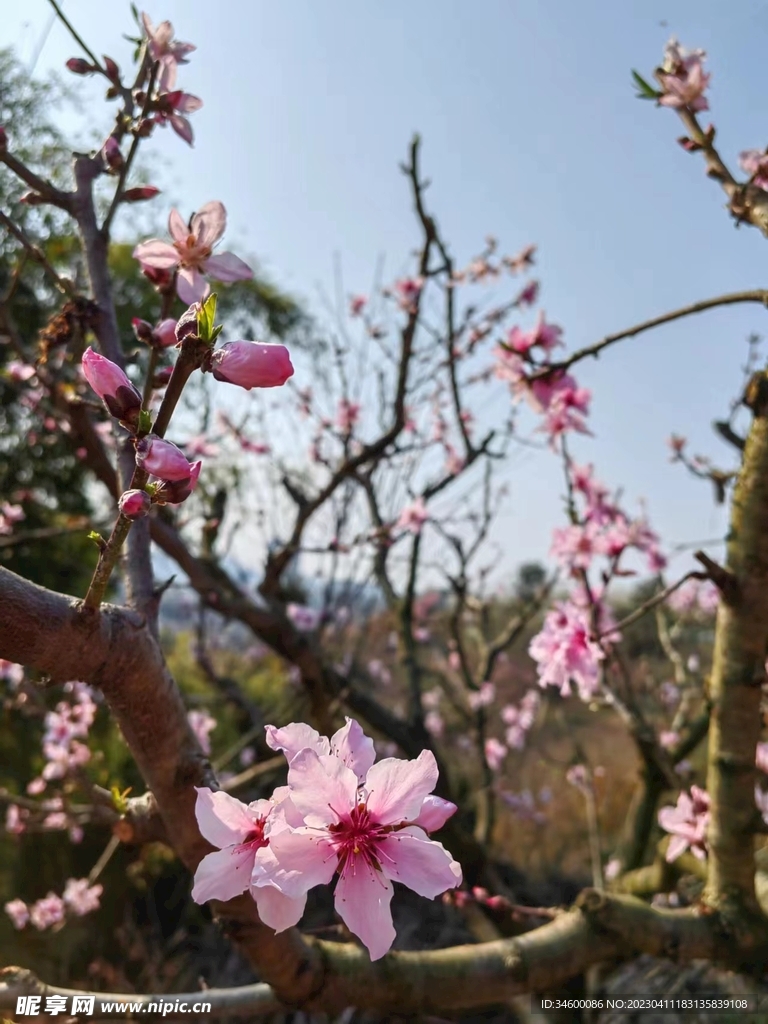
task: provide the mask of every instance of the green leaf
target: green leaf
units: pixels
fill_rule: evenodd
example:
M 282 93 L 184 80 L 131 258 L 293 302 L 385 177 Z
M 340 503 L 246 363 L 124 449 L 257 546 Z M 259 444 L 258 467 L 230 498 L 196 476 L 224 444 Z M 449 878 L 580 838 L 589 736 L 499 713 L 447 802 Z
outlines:
M 142 409 L 139 414 L 138 423 L 138 435 L 145 435 L 151 432 L 152 424 L 152 419 L 151 414 L 148 410 Z
M 211 342 L 214 343 L 219 336 L 223 330 L 223 325 L 219 325 L 215 326 L 212 333 Z
M 101 551 L 106 545 L 105 541 L 101 534 L 96 531 L 90 531 L 87 536 L 89 540 L 93 541 Z
M 636 70 L 632 69 L 631 73 L 633 78 L 634 83 L 637 89 L 637 98 L 649 100 L 656 100 L 662 96 L 661 92 L 653 88 Z
M 202 303 L 201 308 L 197 316 L 198 326 L 198 332 L 200 339 L 208 343 L 212 343 L 214 336 L 214 329 L 217 301 L 217 294 L 214 292 Z
M 133 787 L 129 787 L 122 792 L 117 785 L 113 784 L 110 788 L 113 804 L 117 812 L 124 815 L 128 809 L 128 805 L 127 798 Z

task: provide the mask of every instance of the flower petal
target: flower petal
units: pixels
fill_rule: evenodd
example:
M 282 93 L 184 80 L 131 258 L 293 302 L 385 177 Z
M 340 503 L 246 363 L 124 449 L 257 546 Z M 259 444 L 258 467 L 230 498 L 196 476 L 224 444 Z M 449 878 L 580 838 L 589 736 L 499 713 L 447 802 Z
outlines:
M 256 902 L 259 915 L 264 924 L 273 929 L 278 933 L 296 925 L 303 915 L 306 903 L 306 894 L 296 898 L 292 898 L 286 895 L 273 885 L 267 885 L 259 887 L 251 887 L 251 893 Z
M 393 926 L 390 905 L 393 893 L 392 883 L 380 872 L 375 870 L 361 858 L 353 858 L 347 864 L 336 886 L 334 904 L 337 912 L 352 933 L 356 935 L 368 949 L 371 961 L 378 960 L 388 952 L 394 941 L 396 934 Z
M 420 895 L 431 899 L 450 888 L 460 885 L 462 880 L 462 869 L 440 843 L 426 838 L 419 830 L 409 828 L 393 833 L 379 843 L 377 847 L 383 872 L 390 878 L 400 882 Z
M 226 227 L 226 209 L 220 201 L 211 201 L 199 209 L 193 216 L 191 222 L 191 229 L 196 238 L 199 245 L 211 247 L 222 237 Z
M 414 760 L 407 761 L 391 758 L 384 759 L 373 766 L 368 773 L 365 784 L 368 793 L 367 808 L 374 820 L 387 824 L 415 820 L 421 809 L 424 799 L 434 790 L 438 777 L 438 770 L 434 755 L 426 749 Z
M 677 859 L 689 847 L 689 842 L 687 838 L 681 835 L 673 835 L 670 839 L 667 849 L 665 860 L 670 863 Z
M 253 271 L 245 262 L 232 253 L 224 252 L 210 257 L 204 264 L 204 271 L 216 280 L 226 283 L 253 278 Z
M 137 245 L 133 251 L 133 257 L 143 264 L 159 269 L 170 269 L 179 263 L 179 254 L 173 245 L 158 239 L 150 239 Z
M 347 717 L 345 726 L 338 730 L 331 738 L 330 745 L 331 753 L 345 764 L 356 774 L 359 782 L 363 783 L 368 772 L 372 766 L 376 757 L 373 740 L 365 735 L 359 723 Z
M 235 846 L 208 854 L 200 863 L 195 874 L 192 897 L 195 902 L 202 903 L 214 899 L 226 901 L 242 893 L 249 887 L 254 858 L 254 851 L 246 846 Z
M 299 751 L 306 748 L 312 749 L 318 754 L 328 754 L 330 750 L 330 744 L 328 739 L 322 736 L 310 726 L 304 723 L 291 723 L 281 728 L 277 728 L 271 725 L 265 727 L 267 745 L 273 750 L 283 752 L 289 764 Z
M 201 301 L 210 293 L 210 287 L 204 277 L 195 267 L 180 267 L 177 276 L 177 293 L 182 302 L 188 305 Z
M 208 787 L 196 788 L 197 796 L 195 811 L 199 829 L 204 838 L 213 845 L 221 849 L 240 843 L 254 827 L 255 815 L 250 813 L 247 805 L 223 791 L 213 792 Z
M 300 751 L 289 764 L 288 777 L 292 803 L 304 817 L 307 825 L 321 827 L 338 821 L 340 816 L 348 814 L 356 804 L 358 783 L 355 774 L 340 761 L 331 757 L 323 757 L 322 761 L 313 750 L 307 748 Z
M 439 830 L 445 823 L 458 809 L 454 803 L 431 794 L 425 798 L 419 813 L 413 824 L 419 826 L 428 833 Z
M 338 859 L 330 843 L 314 828 L 301 828 L 291 831 L 285 831 L 270 839 L 269 851 L 276 861 L 276 866 L 272 863 L 269 868 L 270 879 L 287 895 L 293 898 L 299 898 L 315 886 L 329 883 L 337 867 Z
M 169 220 L 168 224 L 169 232 L 174 241 L 182 244 L 186 246 L 187 240 L 190 233 L 187 223 L 185 222 L 176 208 L 173 207 L 169 215 Z
M 180 137 L 191 146 L 193 145 L 194 135 L 192 127 L 187 118 L 179 114 L 174 113 L 170 115 L 169 122 L 172 128 L 176 133 Z

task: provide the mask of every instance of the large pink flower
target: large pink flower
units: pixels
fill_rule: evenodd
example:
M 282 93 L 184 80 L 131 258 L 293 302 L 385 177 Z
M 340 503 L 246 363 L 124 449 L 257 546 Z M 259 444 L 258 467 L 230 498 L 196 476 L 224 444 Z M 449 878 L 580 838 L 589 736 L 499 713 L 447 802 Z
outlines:
M 250 267 L 232 253 L 225 252 L 213 256 L 213 248 L 223 235 L 226 227 L 226 210 L 222 202 L 214 201 L 206 204 L 192 216 L 189 227 L 185 224 L 177 209 L 172 209 L 169 218 L 169 229 L 173 242 L 151 239 L 136 246 L 132 255 L 145 267 L 166 270 L 177 268 L 177 291 L 181 300 L 189 305 L 202 300 L 210 293 L 210 287 L 204 275 L 226 283 L 253 278 L 253 273 Z
M 287 778 L 292 802 L 306 824 L 280 832 L 269 844 L 278 864 L 270 878 L 288 896 L 299 899 L 317 884 L 328 884 L 337 870 L 340 876 L 335 889 L 335 908 L 349 929 L 367 946 L 372 960 L 380 959 L 390 948 L 395 937 L 390 908 L 394 880 L 430 899 L 462 882 L 462 870 L 440 843 L 428 839 L 426 825 L 418 821 L 428 816 L 430 827 L 442 817 L 441 809 L 424 805 L 437 781 L 437 765 L 430 751 L 423 751 L 415 761 L 385 759 L 369 768 L 362 781 L 354 770 L 333 754 L 321 755 L 307 747 L 292 757 Z
M 259 799 L 248 805 L 221 791 L 213 792 L 208 788 L 197 788 L 196 816 L 201 835 L 219 850 L 209 854 L 200 862 L 195 875 L 192 897 L 199 904 L 213 899 L 227 901 L 248 889 L 256 902 L 259 914 L 264 923 L 278 931 L 297 924 L 303 912 L 306 900 L 306 893 L 290 899 L 270 883 L 269 870 L 275 865 L 270 849 L 270 840 L 275 831 L 286 827 L 286 811 L 290 819 L 292 809 L 283 805 L 287 792 L 284 787 L 275 791 L 272 801 Z

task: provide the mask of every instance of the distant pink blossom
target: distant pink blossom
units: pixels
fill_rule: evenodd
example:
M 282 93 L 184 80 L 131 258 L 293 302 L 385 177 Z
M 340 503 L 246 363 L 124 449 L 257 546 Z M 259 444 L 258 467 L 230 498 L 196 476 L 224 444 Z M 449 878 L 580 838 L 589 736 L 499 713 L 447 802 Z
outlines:
M 340 431 L 345 434 L 350 433 L 358 421 L 361 410 L 361 404 L 349 401 L 347 398 L 342 398 L 339 402 L 336 417 L 336 424 Z
M 53 892 L 49 892 L 47 896 L 39 900 L 29 908 L 29 921 L 36 928 L 41 931 L 64 920 L 65 914 L 65 905 L 63 900 Z
M 485 759 L 491 771 L 498 772 L 501 768 L 504 761 L 508 753 L 508 749 L 498 739 L 491 737 L 486 740 L 484 746 L 484 751 Z
M 538 346 L 546 353 L 561 344 L 562 327 L 546 323 L 544 313 L 540 312 L 537 324 L 533 329 L 527 332 L 521 331 L 519 327 L 513 327 L 508 334 L 507 344 L 512 351 L 522 355 L 528 354 L 532 348 Z
M 203 101 L 198 97 L 175 88 L 177 73 L 177 65 L 175 60 L 161 63 L 161 71 L 158 84 L 159 94 L 156 101 L 155 110 L 150 119 L 162 127 L 169 125 L 179 137 L 192 146 L 194 137 L 193 129 L 186 115 L 198 111 L 203 105 Z
M 394 290 L 397 296 L 399 307 L 409 314 L 415 313 L 418 307 L 418 300 L 424 285 L 422 278 L 404 278 L 396 281 L 394 285 Z
M 217 720 L 206 711 L 194 709 L 189 711 L 187 715 L 189 724 L 199 743 L 203 751 L 206 755 L 210 755 L 211 751 L 210 733 L 217 727 Z
M 11 920 L 14 927 L 18 930 L 23 929 L 29 921 L 30 917 L 29 909 L 24 901 L 17 898 L 5 903 L 4 908 L 5 912 Z
M 758 742 L 756 750 L 756 757 L 755 762 L 758 769 L 764 773 L 768 774 L 768 743 L 764 742 Z
M 426 503 L 423 497 L 419 497 L 410 504 L 403 508 L 395 526 L 400 529 L 406 530 L 414 535 L 420 533 L 424 525 L 428 520 L 429 516 Z
M 764 151 L 754 149 L 741 152 L 739 157 L 739 161 L 742 168 L 752 179 L 752 184 L 767 191 L 768 189 L 768 154 Z
M 436 710 L 429 710 L 424 717 L 424 724 L 427 731 L 436 739 L 440 739 L 444 733 L 445 723 L 442 715 Z
M 288 617 L 297 629 L 303 632 L 310 632 L 316 630 L 320 624 L 321 615 L 319 611 L 310 607 L 294 603 L 289 603 L 286 607 L 286 613 Z
M 468 693 L 468 702 L 471 709 L 475 711 L 492 704 L 495 699 L 496 691 L 494 684 L 490 681 L 486 681 L 481 684 L 479 690 Z
M 169 219 L 169 232 L 174 242 L 151 239 L 136 246 L 132 255 L 145 267 L 166 270 L 177 268 L 177 292 L 182 301 L 190 305 L 205 298 L 211 291 L 204 274 L 225 283 L 252 278 L 253 273 L 250 267 L 232 253 L 225 252 L 213 256 L 213 248 L 223 235 L 226 227 L 226 210 L 222 202 L 214 201 L 206 204 L 192 216 L 189 228 L 184 222 L 176 209 L 172 210 Z
M 690 795 L 684 792 L 680 793 L 675 807 L 667 806 L 660 809 L 658 819 L 662 828 L 672 836 L 667 849 L 666 860 L 672 862 L 689 848 L 698 859 L 705 860 L 707 851 L 707 832 L 710 815 L 710 798 L 707 792 L 694 785 L 690 789 Z
M 68 909 L 78 916 L 83 916 L 99 908 L 103 888 L 101 884 L 91 885 L 87 878 L 78 879 L 70 878 L 66 883 L 63 895 L 63 901 Z
M 350 298 L 349 307 L 349 313 L 351 317 L 359 317 L 362 313 L 368 301 L 367 297 L 363 295 L 355 295 Z

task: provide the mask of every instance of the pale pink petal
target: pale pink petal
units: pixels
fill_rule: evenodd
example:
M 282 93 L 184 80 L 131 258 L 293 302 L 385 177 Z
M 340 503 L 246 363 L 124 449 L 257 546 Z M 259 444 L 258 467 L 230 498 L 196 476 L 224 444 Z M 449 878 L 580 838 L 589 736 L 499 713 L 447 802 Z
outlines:
M 172 61 L 161 61 L 161 67 L 158 88 L 161 93 L 165 93 L 173 91 L 177 80 L 177 62 Z
M 169 122 L 172 128 L 176 133 L 180 137 L 191 146 L 193 145 L 194 135 L 192 127 L 187 118 L 175 113 L 169 117 Z
M 337 867 L 338 859 L 329 842 L 313 828 L 301 828 L 293 831 L 285 831 L 270 839 L 269 849 L 278 864 L 270 869 L 270 878 L 288 897 L 297 898 L 305 894 L 316 885 L 326 884 L 330 882 Z
M 366 787 L 368 794 L 367 807 L 373 819 L 384 824 L 415 820 L 421 809 L 424 799 L 434 790 L 438 777 L 438 768 L 433 754 L 425 749 L 416 760 L 407 761 L 391 758 L 384 759 L 372 767 L 367 776 Z
M 199 829 L 204 838 L 213 845 L 221 849 L 242 842 L 245 837 L 254 827 L 254 816 L 245 804 L 223 791 L 214 792 L 207 788 L 196 788 L 197 796 L 195 811 Z
M 446 890 L 460 885 L 462 880 L 462 869 L 440 843 L 426 838 L 417 829 L 403 829 L 390 835 L 378 844 L 378 853 L 382 869 L 389 878 L 400 882 L 419 894 L 428 898 L 433 898 Z
M 226 209 L 220 201 L 211 201 L 199 209 L 193 216 L 191 222 L 192 232 L 201 246 L 211 247 L 223 236 L 226 226 Z
M 306 894 L 296 898 L 289 897 L 271 884 L 259 887 L 251 887 L 251 893 L 256 902 L 259 915 L 264 924 L 278 932 L 282 931 L 297 924 L 303 915 L 306 903 Z
M 361 858 L 354 858 L 346 867 L 336 886 L 334 904 L 337 912 L 352 933 L 356 935 L 368 949 L 371 961 L 378 960 L 388 952 L 394 942 L 395 936 L 390 906 L 393 890 L 391 882 L 380 872 L 375 870 Z
M 193 113 L 202 108 L 204 104 L 201 98 L 191 94 L 182 93 L 175 106 L 175 110 L 177 114 L 186 114 Z
M 688 840 L 684 837 L 679 835 L 673 835 L 669 842 L 666 855 L 666 861 L 670 863 L 679 857 L 688 848 L 689 844 Z
M 329 740 L 325 737 L 321 737 L 317 731 L 305 723 L 291 723 L 281 728 L 270 725 L 266 725 L 266 743 L 271 749 L 283 752 L 289 763 L 300 750 L 307 748 L 314 750 L 318 754 L 328 754 L 330 750 Z
M 457 807 L 454 803 L 431 794 L 425 798 L 420 811 L 413 823 L 428 832 L 438 831 L 452 815 L 457 811 Z
M 330 745 L 331 753 L 345 764 L 354 772 L 361 783 L 365 781 L 366 775 L 373 764 L 376 756 L 373 740 L 365 735 L 359 723 L 347 717 L 345 726 L 338 730 L 331 738 Z
M 187 240 L 190 233 L 188 226 L 185 222 L 176 208 L 173 208 L 170 213 L 168 226 L 170 235 L 175 241 L 186 245 Z
M 178 251 L 171 244 L 158 239 L 151 239 L 137 245 L 133 251 L 133 257 L 145 265 L 159 269 L 169 269 L 177 265 L 180 259 Z
M 177 275 L 177 293 L 182 302 L 189 306 L 206 298 L 210 291 L 210 287 L 204 277 L 195 267 L 181 267 Z
M 200 863 L 195 874 L 192 897 L 195 902 L 202 903 L 214 899 L 226 901 L 244 892 L 250 885 L 254 853 L 252 849 L 242 846 L 219 850 L 204 857 Z
M 213 256 L 206 260 L 203 266 L 205 272 L 215 279 L 226 283 L 253 278 L 253 271 L 244 261 L 232 253 L 225 252 Z
M 348 815 L 357 802 L 357 776 L 337 758 L 328 757 L 321 760 L 312 749 L 303 749 L 291 760 L 288 772 L 288 784 L 291 790 L 291 799 L 298 811 L 303 814 L 307 825 L 318 827 L 337 822 L 342 815 Z

